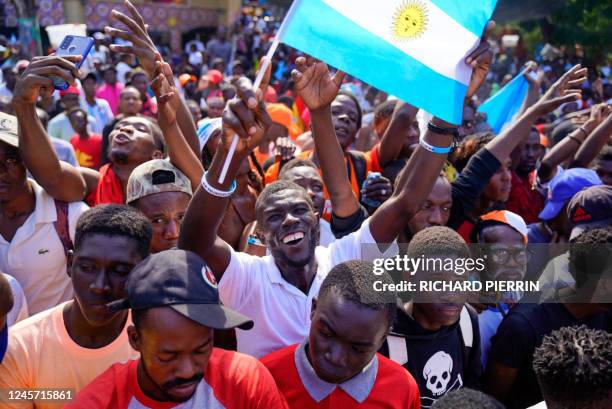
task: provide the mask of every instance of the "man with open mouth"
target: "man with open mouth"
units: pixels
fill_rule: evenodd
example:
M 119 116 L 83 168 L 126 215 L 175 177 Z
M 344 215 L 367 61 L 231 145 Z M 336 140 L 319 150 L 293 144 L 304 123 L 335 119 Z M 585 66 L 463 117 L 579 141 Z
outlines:
M 261 193 L 256 204 L 257 221 L 271 255 L 259 257 L 235 251 L 217 235 L 218 229 L 230 196 L 235 187 L 234 179 L 241 163 L 261 142 L 270 123 L 269 116 L 248 79 L 242 78 L 236 82 L 239 97 L 230 102 L 224 113 L 221 142 L 210 167 L 202 179 L 201 188 L 196 191 L 185 216 L 178 247 L 195 252 L 207 262 L 219 283 L 219 292 L 224 305 L 251 317 L 256 324 L 249 334 L 237 329 L 238 350 L 258 357 L 304 340 L 310 326 L 310 307 L 326 275 L 335 265 L 348 260 L 377 258 L 382 255 L 376 244 L 392 243 L 402 228 L 419 209 L 441 171 L 446 155 L 432 152 L 421 146 L 417 148 L 406 168 L 398 177 L 397 188 L 393 194 L 357 231 L 334 242 L 326 248 L 319 246 L 319 224 L 317 212 L 307 191 L 294 182 L 282 180 L 269 184 Z M 325 64 L 301 58 L 294 76 L 300 84 L 300 94 L 310 109 L 315 133 L 328 132 L 335 134 L 332 116 L 333 102 L 342 81 L 343 74 L 330 75 Z M 451 145 L 453 131 L 443 132 L 453 126 L 435 118 L 429 132 L 424 135 L 424 140 L 437 146 L 447 147 Z M 238 135 L 240 140 L 227 168 L 227 172 L 221 172 L 234 135 Z M 328 148 L 340 151 L 340 142 L 334 137 L 335 145 Z M 264 80 L 260 89 L 266 90 L 268 81 Z M 318 76 L 317 81 L 308 81 L 304 78 Z

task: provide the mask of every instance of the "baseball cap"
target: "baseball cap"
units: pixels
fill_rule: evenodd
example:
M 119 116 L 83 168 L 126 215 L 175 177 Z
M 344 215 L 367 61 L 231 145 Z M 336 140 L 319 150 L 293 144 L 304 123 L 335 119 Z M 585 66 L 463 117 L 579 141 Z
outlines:
M 481 216 L 479 222 L 485 224 L 502 224 L 507 225 L 515 230 L 522 235 L 525 243 L 527 242 L 528 238 L 528 229 L 526 224 L 523 218 L 519 215 L 510 211 L 506 210 L 496 210 L 487 213 Z
M 93 38 L 97 40 L 103 40 L 107 37 L 101 32 L 96 32 L 93 34 Z
M 5 113 L 0 111 L 0 141 L 4 142 L 14 147 L 19 147 L 18 128 L 18 123 L 16 117 Z
M 67 89 L 63 90 L 60 91 L 60 97 L 62 97 L 69 94 L 73 94 L 80 95 L 80 91 L 77 87 L 73 86 L 69 86 Z
M 584 232 L 590 229 L 612 225 L 612 186 L 602 185 L 598 186 L 593 186 L 580 191 L 571 199 L 568 205 L 568 217 L 573 228 L 570 236 L 570 240 L 574 239 Z
M 582 168 L 573 168 L 564 171 L 562 175 L 551 182 L 548 189 L 548 196 L 544 208 L 539 215 L 540 220 L 550 220 L 556 217 L 564 206 L 575 194 L 583 189 L 588 187 L 603 184 L 594 170 Z
M 297 131 L 295 126 L 293 123 L 293 114 L 291 110 L 285 105 L 280 103 L 270 103 L 272 104 L 267 104 L 266 109 L 272 121 L 279 124 L 284 126 L 288 131 L 289 135 L 294 139 L 299 135 L 299 131 Z
M 210 70 L 204 75 L 204 79 L 208 80 L 214 84 L 218 84 L 222 81 L 223 77 L 223 75 L 220 71 L 216 70 Z
M 229 329 L 237 327 L 241 329 L 247 330 L 253 327 L 253 322 L 247 317 L 221 305 L 216 281 L 212 272 L 203 260 L 196 254 L 185 250 L 167 250 L 149 256 L 135 267 L 130 274 L 126 283 L 127 299 L 120 300 L 110 303 L 109 307 L 116 310 L 130 308 L 134 310 L 144 310 L 152 308 L 168 306 L 184 316 L 204 326 L 216 329 Z
M 143 197 L 162 192 L 180 192 L 187 193 L 190 197 L 193 194 L 190 181 L 181 171 L 176 168 L 168 161 L 161 159 L 155 159 L 146 162 L 140 165 L 133 170 L 129 178 L 126 191 L 126 203 L 128 204 Z

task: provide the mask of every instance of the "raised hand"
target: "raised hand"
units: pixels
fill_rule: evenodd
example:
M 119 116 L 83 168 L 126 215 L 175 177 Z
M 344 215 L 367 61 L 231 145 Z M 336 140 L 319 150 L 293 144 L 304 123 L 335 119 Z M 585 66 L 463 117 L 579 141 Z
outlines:
M 158 52 L 157 48 L 148 34 L 147 27 L 141 15 L 129 0 L 127 0 L 123 3 L 131 15 L 130 17 L 116 10 L 111 11 L 111 18 L 124 24 L 128 30 L 123 30 L 109 26 L 105 27 L 105 33 L 113 37 L 118 37 L 124 40 L 132 42 L 132 45 L 122 45 L 112 44 L 110 47 L 113 52 L 126 53 L 132 54 L 137 57 L 142 68 L 146 71 L 150 78 L 154 78 L 156 56 Z
M 235 157 L 240 158 L 244 158 L 256 147 L 261 143 L 267 130 L 272 122 L 265 108 L 263 97 L 268 86 L 271 73 L 271 65 L 268 65 L 266 72 L 258 90 L 253 90 L 253 85 L 249 79 L 245 77 L 240 78 L 234 82 L 237 92 L 237 96 L 228 102 L 224 110 L 222 118 L 222 126 L 223 134 L 221 139 L 225 148 L 229 150 L 235 134 L 240 138 L 235 151 Z
M 286 161 L 290 160 L 295 157 L 295 152 L 298 146 L 288 137 L 278 137 L 275 142 L 275 156 L 280 157 L 282 161 Z
M 180 106 L 181 102 L 179 94 L 174 85 L 173 74 L 170 65 L 162 60 L 160 55 L 158 54 L 156 58 L 154 76 L 151 86 L 158 103 L 158 108 L 160 119 L 165 121 L 169 124 L 176 122 L 176 113 Z
M 31 62 L 19 78 L 15 86 L 12 102 L 15 106 L 20 105 L 32 105 L 36 103 L 40 94 L 50 96 L 54 91 L 53 81 L 52 77 L 58 77 L 63 79 L 71 85 L 75 85 L 75 79 L 78 78 L 78 72 L 75 63 L 81 60 L 81 56 L 60 56 L 51 55 L 42 57 L 34 57 Z
M 535 89 L 539 90 L 543 81 L 544 77 L 544 73 L 542 70 L 538 70 L 538 66 L 536 62 L 530 61 L 525 64 L 526 71 L 525 69 L 524 76 L 529 84 L 529 86 Z M 530 76 L 531 72 L 536 73 L 535 78 L 531 75 Z
M 568 102 L 576 101 L 581 99 L 581 85 L 587 80 L 587 68 L 583 68 L 578 64 L 573 67 L 551 86 L 548 90 L 531 108 L 539 115 L 544 115 L 553 111 L 561 105 Z
M 296 61 L 296 68 L 292 71 L 291 75 L 295 83 L 295 89 L 310 111 L 315 111 L 331 104 L 337 95 L 346 73 L 338 71 L 332 76 L 326 64 L 309 57 L 299 57 Z
M 471 66 L 473 70 L 470 82 L 466 95 L 466 98 L 471 98 L 477 91 L 485 80 L 489 70 L 494 54 L 490 47 L 488 40 L 489 35 L 495 26 L 495 22 L 491 20 L 487 24 L 484 33 L 478 46 L 475 50 L 466 57 L 465 63 Z

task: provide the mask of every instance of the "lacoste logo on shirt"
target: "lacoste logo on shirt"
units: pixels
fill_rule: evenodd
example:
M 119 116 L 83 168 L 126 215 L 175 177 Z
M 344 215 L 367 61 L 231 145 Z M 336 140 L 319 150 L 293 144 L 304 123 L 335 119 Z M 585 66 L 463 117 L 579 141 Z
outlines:
M 47 249 L 39 249 L 38 252 L 39 255 L 44 255 L 42 254 L 48 253 L 51 251 Z

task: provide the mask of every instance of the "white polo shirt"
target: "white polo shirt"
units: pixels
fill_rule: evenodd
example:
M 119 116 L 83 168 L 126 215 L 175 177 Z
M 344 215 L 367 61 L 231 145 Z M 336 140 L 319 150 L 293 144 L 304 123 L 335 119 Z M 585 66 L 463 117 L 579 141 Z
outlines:
M 302 342 L 309 332 L 312 301 L 318 294 L 321 284 L 330 270 L 336 265 L 346 261 L 360 259 L 371 260 L 382 255 L 374 250 L 375 242 L 370 232 L 368 220 L 366 220 L 358 231 L 337 240 L 326 247 L 319 246 L 314 250 L 317 263 L 317 272 L 307 295 L 291 284 L 284 280 L 271 255 L 260 257 L 232 250 L 231 260 L 219 284 L 220 297 L 224 305 L 249 317 L 254 321 L 254 326 L 250 331 L 236 330 L 238 347 L 238 351 L 259 358 L 269 353 L 296 343 Z M 393 247 L 390 252 L 397 251 Z
M 35 181 L 28 179 L 34 190 L 36 203 L 34 211 L 17 231 L 10 243 L 0 234 L 0 271 L 12 275 L 21 285 L 25 294 L 30 315 L 46 310 L 72 298 L 73 293 L 71 281 L 66 272 L 66 260 L 64 249 L 53 224 L 58 219 L 54 199 L 49 195 Z M 75 202 L 69 204 L 68 216 L 70 237 L 74 240 L 75 229 L 77 221 L 80 215 L 89 208 L 84 202 Z

